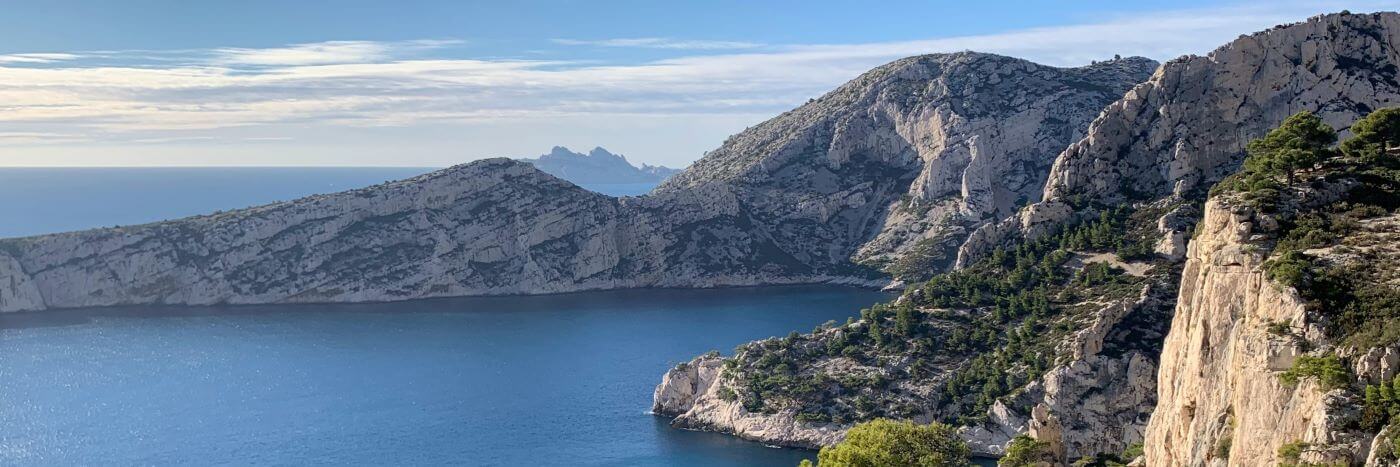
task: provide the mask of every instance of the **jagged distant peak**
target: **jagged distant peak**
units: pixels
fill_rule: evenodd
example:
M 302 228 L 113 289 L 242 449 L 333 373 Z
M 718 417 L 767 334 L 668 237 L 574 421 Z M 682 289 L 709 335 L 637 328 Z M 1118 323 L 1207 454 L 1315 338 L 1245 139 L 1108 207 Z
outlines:
M 586 154 L 590 157 L 610 158 L 627 159 L 622 155 L 613 153 L 604 148 L 600 146 L 596 146 Z
M 586 153 L 576 152 L 564 146 L 554 146 L 549 152 L 536 158 L 524 158 L 520 160 L 534 165 L 541 170 L 552 175 L 579 184 L 614 184 L 659 183 L 681 170 L 644 164 L 640 166 L 634 165 L 622 155 L 614 153 L 600 146 L 596 146 Z
M 584 157 L 584 154 L 575 152 L 564 146 L 553 146 L 549 152 L 540 157 Z

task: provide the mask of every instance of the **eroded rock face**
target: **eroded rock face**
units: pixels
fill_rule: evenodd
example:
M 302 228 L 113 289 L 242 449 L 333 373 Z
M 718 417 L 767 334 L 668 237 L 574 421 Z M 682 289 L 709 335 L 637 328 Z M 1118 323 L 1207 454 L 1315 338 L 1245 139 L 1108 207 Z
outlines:
M 616 230 L 622 213 L 618 201 L 581 190 L 522 163 L 505 160 L 487 160 L 371 188 L 168 222 L 5 240 L 7 253 L 21 266 L 18 277 L 32 283 L 40 309 L 135 304 L 194 304 L 394 300 L 419 297 L 535 291 L 556 291 L 612 285 L 611 267 L 622 256 L 610 234 Z
M 1248 209 L 1234 209 L 1215 199 L 1207 203 L 1200 233 L 1190 245 L 1175 316 L 1163 348 L 1158 379 L 1158 404 L 1148 426 L 1145 445 L 1147 465 L 1274 465 L 1282 445 L 1301 441 L 1321 447 L 1307 454 L 1306 462 L 1362 462 L 1371 438 L 1346 429 L 1350 415 L 1336 408 L 1345 404 L 1344 390 L 1322 390 L 1314 380 L 1306 379 L 1291 387 L 1277 376 L 1306 351 L 1307 340 L 1314 345 L 1322 338 L 1320 324 L 1313 322 L 1294 290 L 1267 280 L 1262 270 L 1263 254 L 1248 242 L 1258 225 Z M 1298 336 L 1274 334 L 1267 329 L 1271 323 L 1286 323 Z
M 1067 149 L 1054 168 L 1044 191 L 1047 199 L 1079 193 L 1102 199 L 1122 199 L 1140 195 L 1156 196 L 1193 189 L 1233 173 L 1242 159 L 1244 145 L 1299 110 L 1312 110 L 1334 127 L 1343 128 L 1371 111 L 1400 103 L 1399 51 L 1394 47 L 1400 31 L 1400 14 L 1340 14 L 1323 16 L 1243 37 L 1204 56 L 1188 56 L 1168 62 L 1147 81 L 1110 106 L 1092 125 L 1086 138 Z
M 932 222 L 949 214 L 975 219 L 1012 210 L 1035 196 L 1056 150 L 1079 136 L 1096 110 L 1148 74 L 1155 63 L 1145 59 L 1122 59 L 1074 69 L 1060 69 L 995 55 L 963 53 L 915 57 L 878 68 L 820 99 L 740 134 L 647 197 L 615 199 L 591 193 L 514 160 L 482 161 L 376 187 L 176 221 L 0 241 L 0 311 L 138 304 L 220 304 L 379 301 L 445 296 L 546 293 L 649 286 L 701 287 L 814 282 L 888 284 L 869 270 L 852 264 L 853 256 L 890 258 L 927 235 L 963 232 L 960 222 Z M 897 208 L 901 197 L 944 206 L 917 211 Z
M 956 266 L 969 266 L 984 253 L 1017 235 L 1040 236 L 1094 213 L 1091 206 L 1130 204 L 1135 211 L 1153 213 L 1156 235 L 1151 245 L 1172 277 L 1197 247 L 1188 245 L 1191 229 L 1202 216 L 1199 206 L 1207 186 L 1237 168 L 1244 155 L 1244 145 L 1299 110 L 1312 110 L 1339 128 L 1375 108 L 1400 104 L 1396 71 L 1400 14 L 1329 15 L 1243 37 L 1204 57 L 1185 57 L 1168 63 L 1097 117 L 1085 136 L 1060 154 L 1043 191 L 1044 198 L 999 221 L 977 224 L 959 249 Z M 1166 427 L 1153 438 L 1146 426 L 1148 414 L 1167 410 L 1182 414 L 1201 412 L 1197 402 L 1186 405 L 1160 385 L 1176 385 L 1214 399 L 1209 420 L 1189 414 L 1178 432 L 1175 447 L 1156 446 L 1158 458 L 1146 457 L 1146 465 L 1198 465 L 1226 460 L 1214 454 L 1227 429 L 1249 430 L 1260 441 L 1229 455 L 1233 465 L 1270 465 L 1280 444 L 1301 439 L 1337 446 L 1359 445 L 1340 426 L 1340 415 L 1325 408 L 1337 405 L 1339 394 L 1284 393 L 1269 368 L 1290 364 L 1296 350 L 1241 336 L 1237 344 L 1241 374 L 1211 369 L 1187 382 L 1166 379 L 1184 377 L 1183 361 L 1194 359 L 1181 347 L 1168 354 L 1173 370 L 1155 368 L 1162 334 L 1149 338 L 1139 331 L 1112 344 L 1095 342 L 1125 316 L 1105 308 L 1077 334 L 1075 355 L 991 410 L 984 426 L 965 427 L 962 434 L 980 452 L 995 453 L 1014 435 L 1030 430 L 1033 409 L 1041 407 L 1060 425 L 1054 434 L 1069 456 L 1114 452 L 1146 435 L 1148 445 L 1166 438 Z M 1174 326 L 1185 326 L 1180 314 L 1221 303 L 1219 324 L 1195 323 L 1209 330 L 1211 352 L 1217 352 L 1239 329 L 1224 311 L 1263 300 L 1270 315 L 1299 304 L 1263 286 L 1255 270 L 1251 280 L 1229 273 L 1221 267 L 1251 269 L 1225 260 L 1205 273 L 1198 258 L 1182 278 L 1181 305 L 1176 302 L 1175 284 L 1161 289 L 1173 292 L 1162 301 L 1160 326 L 1136 326 L 1161 333 L 1176 305 Z M 1365 366 L 1366 372 L 1387 373 L 1394 366 L 1380 353 Z M 1213 378 L 1239 385 L 1221 394 L 1204 394 Z M 1280 408 L 1253 411 L 1236 422 L 1225 413 L 1274 403 Z M 1346 448 L 1333 452 L 1308 453 L 1310 462 L 1350 456 Z M 1281 416 L 1294 417 L 1274 434 L 1265 422 Z M 1262 395 L 1249 406 L 1233 407 L 1232 397 L 1244 402 L 1255 389 Z M 1164 451 L 1176 449 L 1173 458 L 1162 457 Z M 1252 299 L 1226 298 L 1241 293 Z M 1239 252 L 1211 256 L 1226 259 Z M 1147 347 L 1124 345 L 1143 341 Z M 967 151 L 980 150 L 974 141 Z
M 843 281 L 860 283 L 861 279 L 833 274 L 831 264 L 796 261 L 753 223 L 736 196 L 719 186 L 641 199 L 617 199 L 589 192 L 519 161 L 492 158 L 410 179 L 332 195 L 322 195 L 260 207 L 146 225 L 0 240 L 0 311 L 141 304 L 227 304 L 382 301 L 444 296 L 549 293 L 597 289 L 655 286 L 705 287 L 748 284 Z
M 1110 205 L 1132 200 L 1149 200 L 1197 193 L 1239 168 L 1247 144 L 1298 111 L 1311 110 L 1339 130 L 1373 110 L 1400 104 L 1400 48 L 1400 16 L 1394 13 L 1326 15 L 1242 37 L 1204 56 L 1186 56 L 1164 63 L 1150 78 L 1107 107 L 1091 124 L 1085 137 L 1066 148 L 1057 158 L 1044 187 L 1043 200 L 1023 210 L 1018 231 L 1035 237 L 1070 218 L 1076 212 L 1066 205 L 1072 200 L 1083 203 L 1097 201 Z M 961 248 L 959 261 L 966 264 L 1014 231 L 990 225 Z M 1163 252 L 1177 252 L 1179 243 L 1170 241 L 1160 246 Z
M 970 226 L 1008 214 L 1039 197 L 1052 157 L 1080 135 L 1100 109 L 1149 75 L 1157 63 L 1141 58 L 1112 60 L 1081 68 L 1055 68 L 1007 57 L 970 52 L 912 57 L 884 65 L 803 106 L 740 133 L 655 191 L 660 195 L 720 183 L 733 190 L 760 223 L 779 227 L 772 233 L 799 258 L 820 258 L 832 262 L 894 259 L 921 240 L 956 235 L 948 248 L 955 248 Z
M 1166 319 L 1161 294 L 1148 287 L 1138 299 L 1105 304 L 1094 313 L 1090 322 L 1063 345 L 1065 353 L 1071 356 L 1067 361 L 1047 371 L 1043 377 L 1028 384 L 1012 397 L 993 405 L 984 424 L 962 428 L 963 437 L 979 454 L 1002 455 L 1008 442 L 1017 435 L 1034 431 L 1037 410 L 1041 412 L 1040 431 L 1055 438 L 1055 449 L 1063 459 L 1073 460 L 1102 453 L 1117 453 L 1134 443 L 1142 442 L 1148 419 L 1156 403 L 1156 363 L 1153 345 L 1163 337 L 1158 330 Z
M 711 355 L 698 357 L 669 371 L 655 390 L 653 414 L 673 417 L 672 426 L 679 428 L 722 432 L 747 439 L 786 446 L 817 448 L 834 444 L 844 439 L 846 428 L 833 424 L 810 424 L 796 421 L 793 413 L 766 414 L 749 412 L 740 404 L 720 395 L 725 386 L 720 382 L 723 362 L 720 357 Z

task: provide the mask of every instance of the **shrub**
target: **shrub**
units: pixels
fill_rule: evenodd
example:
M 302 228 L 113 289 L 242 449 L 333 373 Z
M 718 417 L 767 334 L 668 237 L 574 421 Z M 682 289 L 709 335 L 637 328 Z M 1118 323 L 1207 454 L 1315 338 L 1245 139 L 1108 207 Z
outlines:
M 1298 251 L 1288 251 L 1277 257 L 1265 262 L 1264 267 L 1267 278 L 1280 284 L 1299 289 L 1303 289 L 1307 283 L 1311 266 L 1311 259 L 1305 254 Z
M 998 467 L 1027 467 L 1034 466 L 1041 462 L 1053 463 L 1055 460 L 1051 451 L 1049 443 L 1037 440 L 1026 435 L 1018 435 L 1008 444 L 1005 455 L 998 460 Z
M 881 418 L 854 426 L 841 443 L 821 449 L 818 456 L 818 464 L 824 467 L 909 466 L 962 466 L 969 464 L 970 450 L 952 427 L 937 422 L 927 425 L 920 425 L 910 422 L 897 422 Z
M 1228 459 L 1232 446 L 1232 435 L 1226 434 L 1217 439 L 1213 453 L 1215 458 L 1220 459 Z
M 1120 458 L 1126 461 L 1130 461 L 1144 454 L 1144 447 L 1143 443 L 1139 442 L 1128 446 L 1120 455 Z
M 1278 451 L 1278 456 L 1280 463 L 1280 467 L 1299 467 L 1302 453 L 1310 447 L 1311 444 L 1299 441 L 1283 444 Z
M 1267 332 L 1273 335 L 1282 336 L 1288 336 L 1292 335 L 1292 329 L 1290 325 L 1287 321 L 1270 321 L 1267 326 Z
M 1280 375 L 1280 379 L 1287 384 L 1296 385 L 1302 378 L 1314 378 L 1323 389 L 1327 390 L 1343 388 L 1349 384 L 1351 378 L 1349 373 L 1339 357 L 1331 354 L 1319 357 L 1304 355 L 1297 358 L 1291 368 Z
M 830 422 L 831 418 L 828 414 L 820 412 L 802 412 L 795 415 L 795 420 L 804 423 L 823 423 Z
M 718 391 L 718 395 L 721 400 L 728 402 L 734 402 L 737 398 L 737 394 L 731 389 L 727 387 L 721 387 Z

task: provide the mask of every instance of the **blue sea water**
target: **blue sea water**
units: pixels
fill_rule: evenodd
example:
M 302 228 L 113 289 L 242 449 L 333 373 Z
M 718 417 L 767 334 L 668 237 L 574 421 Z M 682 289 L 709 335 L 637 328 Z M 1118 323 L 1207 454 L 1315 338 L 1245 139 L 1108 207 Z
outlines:
M 709 290 L 632 290 L 531 297 L 468 298 L 377 304 L 228 307 L 157 307 L 0 314 L 0 465 L 442 465 L 792 466 L 813 452 L 768 447 L 722 435 L 671 429 L 666 419 L 646 414 L 654 386 L 667 368 L 697 354 L 845 318 L 888 295 L 852 288 L 806 286 Z M 356 188 L 425 173 L 427 168 L 166 168 L 158 169 L 0 169 L 0 238 L 142 223 Z M 653 187 L 648 184 L 584 186 L 614 196 L 641 195 Z
M 726 352 L 742 342 L 808 329 L 828 320 L 843 320 L 887 294 L 825 285 L 709 290 L 631 290 L 528 297 L 461 298 L 378 304 L 133 308 L 0 315 L 0 465 L 301 465 L 305 464 L 440 465 L 794 466 L 811 451 L 772 448 L 722 435 L 671 429 L 665 419 L 647 413 L 659 376 L 676 363 L 715 348 Z
M 78 230 L 117 225 L 131 225 L 258 205 L 316 194 L 347 190 L 410 177 L 434 170 L 430 168 L 357 167 L 347 168 L 304 167 L 300 168 L 0 168 L 0 238 Z M 634 196 L 649 192 L 653 184 L 600 184 L 583 186 L 588 189 L 613 196 Z

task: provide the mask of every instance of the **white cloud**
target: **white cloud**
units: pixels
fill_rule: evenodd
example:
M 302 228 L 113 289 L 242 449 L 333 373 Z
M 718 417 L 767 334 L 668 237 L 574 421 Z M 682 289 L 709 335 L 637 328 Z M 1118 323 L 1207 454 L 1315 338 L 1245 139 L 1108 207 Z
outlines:
M 648 48 L 661 49 L 698 50 L 751 49 L 761 47 L 765 44 L 742 41 L 688 40 L 679 40 L 668 38 L 648 37 L 646 38 L 621 38 L 594 40 L 567 39 L 563 38 L 553 39 L 552 42 L 563 45 L 610 47 Z
M 213 51 L 218 58 L 217 62 L 230 65 L 251 65 L 284 66 L 311 65 L 376 62 L 399 56 L 409 52 L 433 49 L 461 43 L 454 40 L 420 40 L 397 42 L 353 41 L 332 41 L 316 43 L 299 44 L 278 48 L 221 48 Z
M 80 55 L 65 53 L 21 53 L 19 54 L 0 55 L 0 65 L 11 63 L 50 63 L 54 62 L 79 59 Z
M 1117 54 L 1169 59 L 1185 53 L 1204 53 L 1241 35 L 1327 11 L 1372 9 L 1352 4 L 1275 2 L 1253 6 L 1163 12 L 1135 17 L 1108 18 L 1098 22 L 979 35 L 896 42 L 745 47 L 710 47 L 723 53 L 686 54 L 684 50 L 703 49 L 694 42 L 654 38 L 610 40 L 610 47 L 657 47 L 679 51 L 672 58 L 632 64 L 604 64 L 582 61 L 447 58 L 442 52 L 459 41 L 337 41 L 264 49 L 230 48 L 196 51 L 85 52 L 69 54 L 16 54 L 0 56 L 0 126 L 23 128 L 26 136 L 0 137 L 0 148 L 87 138 L 90 144 L 214 141 L 183 139 L 220 136 L 218 132 L 244 132 L 217 142 L 256 141 L 265 134 L 300 136 L 316 128 L 370 129 L 441 125 L 498 125 L 505 121 L 533 122 L 542 127 L 587 119 L 595 120 L 683 122 L 704 117 L 734 125 L 777 113 L 827 91 L 873 67 L 904 56 L 971 49 L 1021 57 L 1050 65 L 1078 65 Z M 674 149 L 694 157 L 719 143 L 718 137 L 707 145 Z M 556 144 L 528 135 L 501 135 L 545 147 Z M 487 144 L 473 143 L 458 153 L 482 157 Z M 43 135 L 66 135 L 46 142 Z M 102 62 L 84 62 L 97 55 Z
M 183 137 L 169 137 L 147 138 L 140 138 L 129 140 L 130 143 L 145 144 L 157 144 L 180 143 L 204 141 L 211 141 L 218 138 L 210 136 L 185 136 Z

